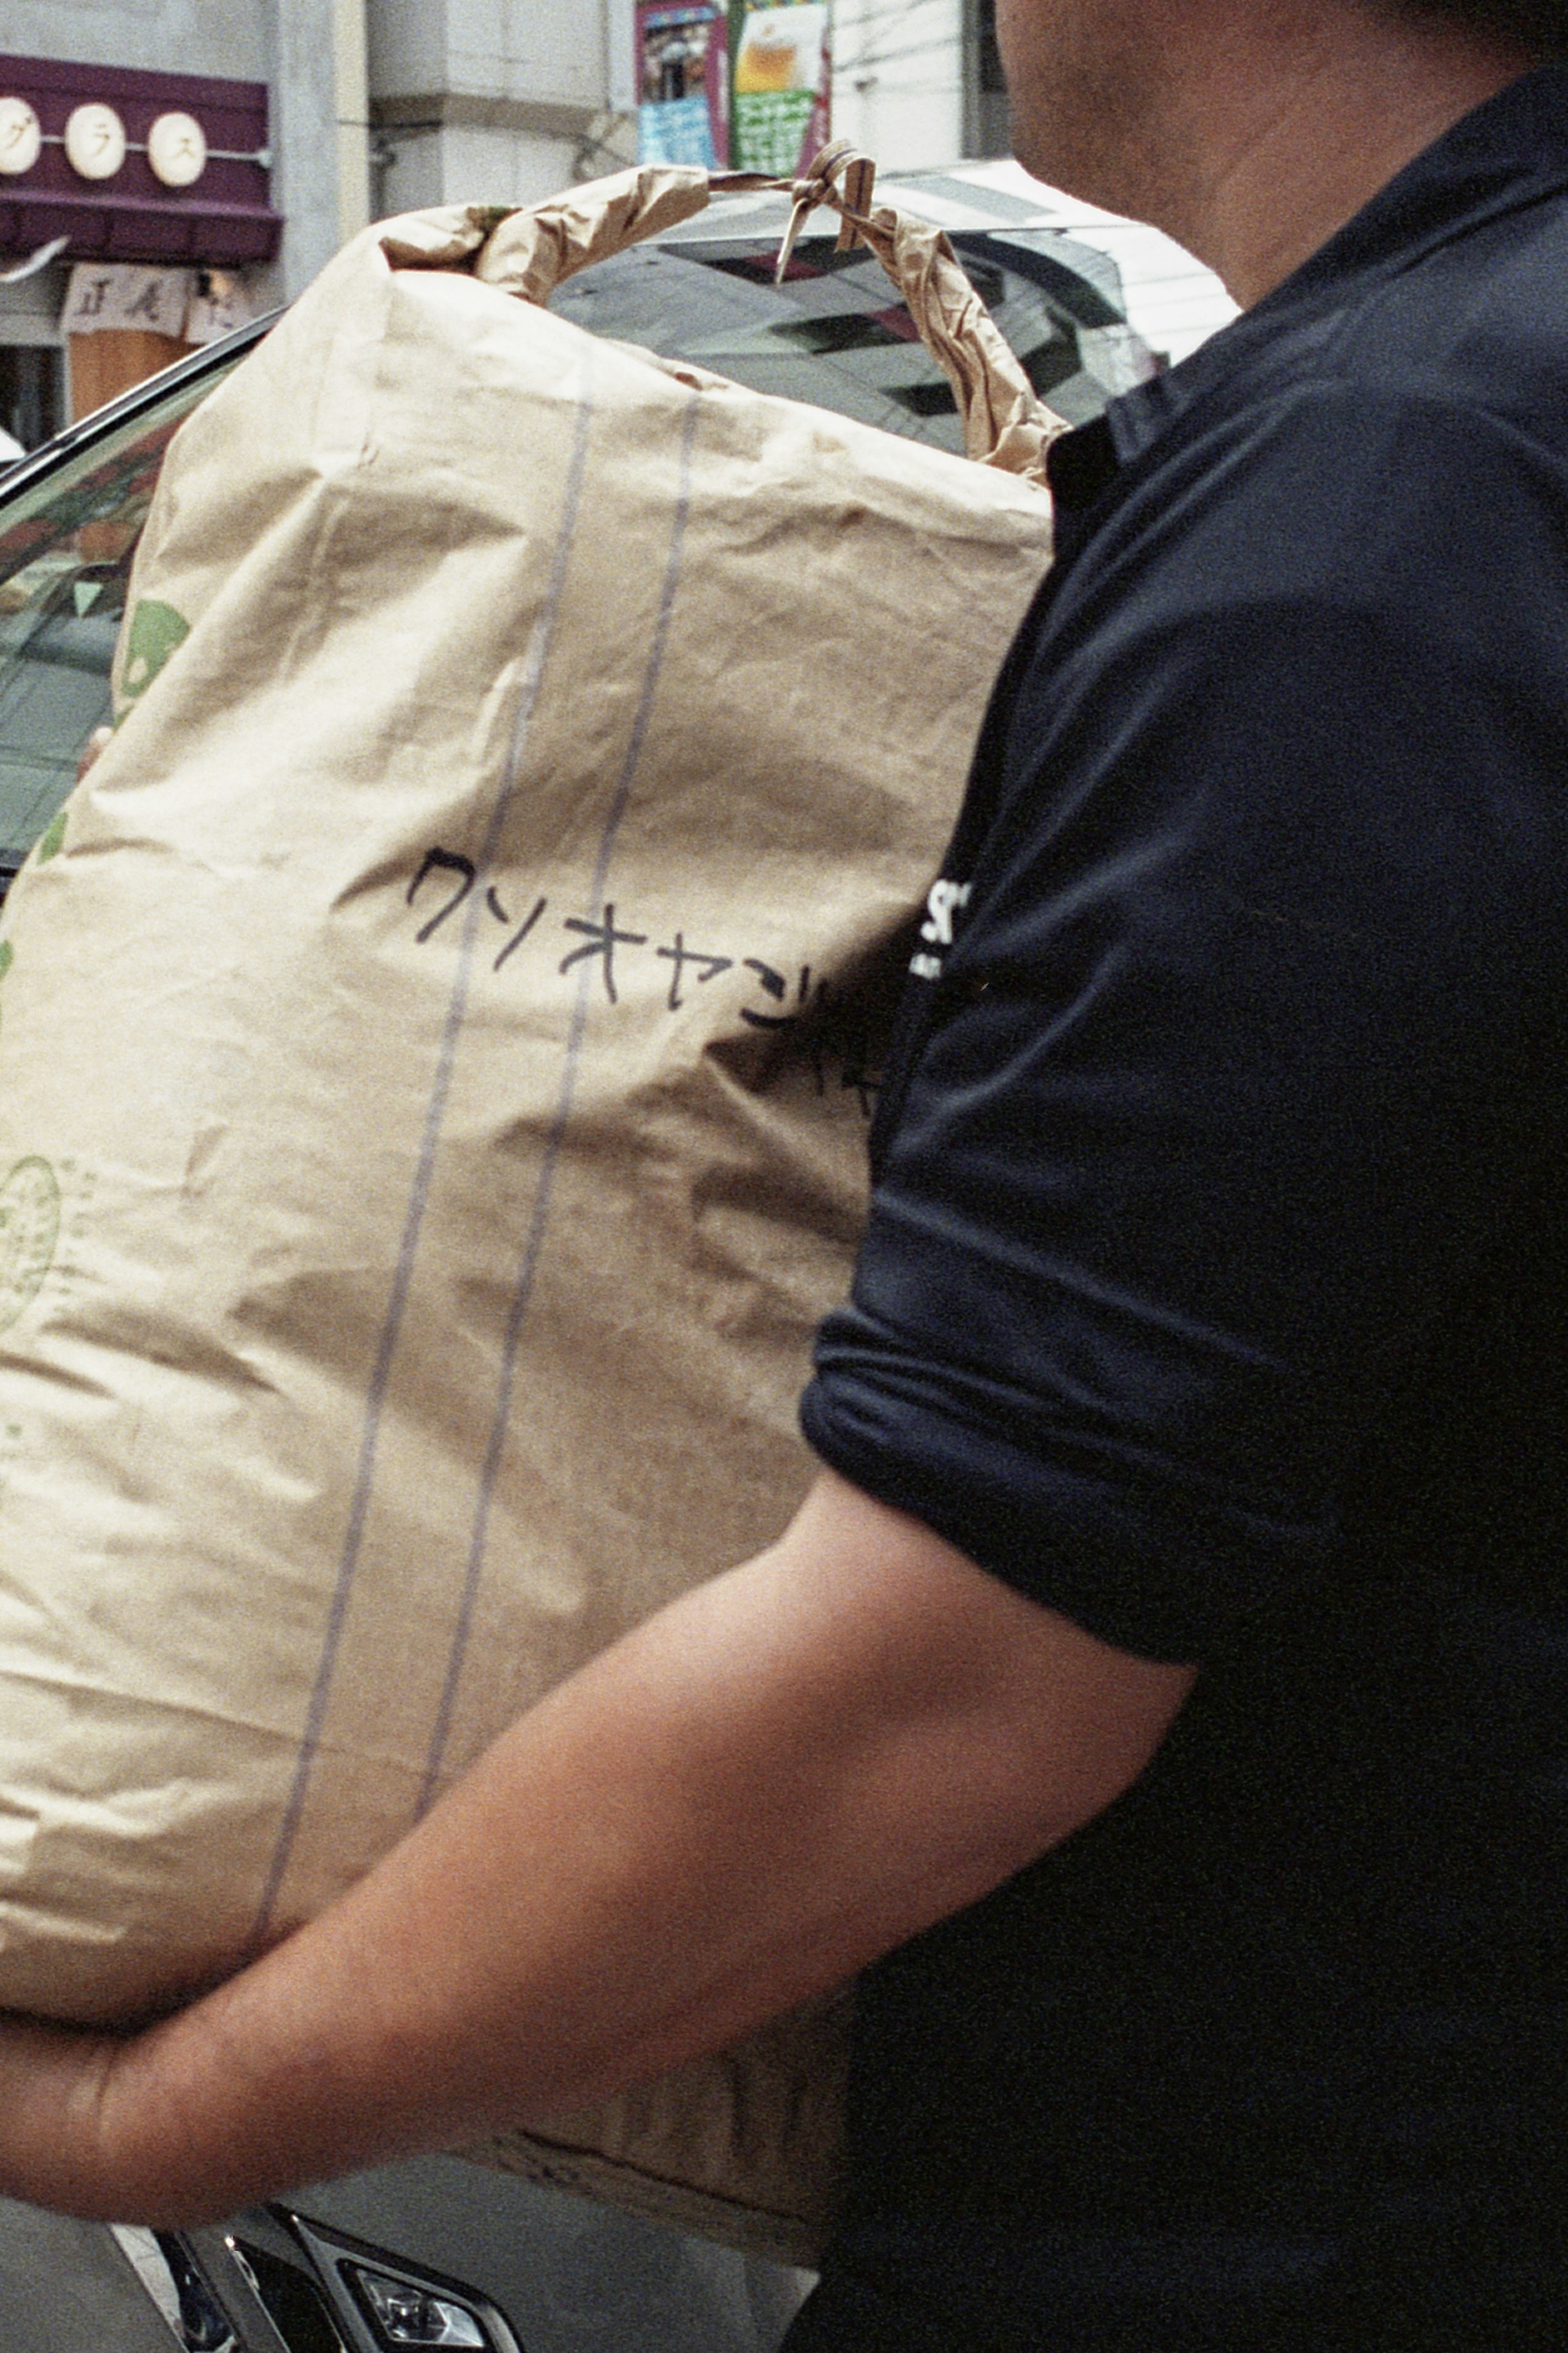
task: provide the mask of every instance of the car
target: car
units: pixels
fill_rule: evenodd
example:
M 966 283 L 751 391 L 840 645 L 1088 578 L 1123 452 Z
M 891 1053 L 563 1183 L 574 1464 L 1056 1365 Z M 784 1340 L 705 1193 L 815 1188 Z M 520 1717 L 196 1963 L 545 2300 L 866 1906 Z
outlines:
M 72 428 L 0 478 L 0 893 L 70 788 L 86 743 L 108 716 L 108 675 L 132 558 L 167 444 L 180 423 L 268 330 L 265 318 L 184 361 Z M 797 247 L 783 287 L 773 285 L 773 260 L 789 211 L 784 198 L 764 194 L 734 197 L 565 283 L 552 307 L 587 328 L 704 365 L 762 391 L 813 402 L 959 452 L 963 442 L 952 393 L 869 251 L 836 252 L 836 223 L 821 213 Z M 1188 351 L 1236 314 L 1217 280 L 1158 232 L 1046 191 L 1014 164 L 988 164 L 887 178 L 882 194 L 945 229 L 1037 388 L 1070 424 L 1087 421 L 1115 394 Z
M 468 2347 L 480 2353 L 773 2353 L 811 2283 L 801 2269 L 699 2240 L 533 2181 L 439 2156 L 379 2168 L 236 2217 L 220 2229 L 179 2233 L 98 2229 L 0 2205 L 0 2338 L 8 2353 L 154 2353 L 172 2340 L 189 2353 L 394 2353 L 405 2347 Z M 179 426 L 270 330 L 265 318 L 178 364 L 70 429 L 0 477 L 0 891 L 50 827 L 109 709 L 109 673 L 133 556 L 168 445 Z M 551 307 L 590 330 L 959 452 L 962 434 L 952 390 L 869 251 L 837 251 L 836 220 L 816 215 L 778 285 L 773 268 L 789 207 L 777 195 L 737 195 L 566 282 Z M 881 195 L 944 227 L 1037 391 L 1075 425 L 1228 322 L 1236 311 L 1217 281 L 1163 237 L 1043 189 L 1011 164 L 890 175 Z M 16 2295 L 8 2267 L 26 2249 Z

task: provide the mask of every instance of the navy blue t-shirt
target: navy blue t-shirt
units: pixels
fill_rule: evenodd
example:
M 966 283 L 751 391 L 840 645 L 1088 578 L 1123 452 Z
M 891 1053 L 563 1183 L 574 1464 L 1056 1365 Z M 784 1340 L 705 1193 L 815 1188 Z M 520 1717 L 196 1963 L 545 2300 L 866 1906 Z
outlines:
M 1204 1668 L 1194 1699 L 1138 1787 L 1059 1852 L 871 1971 L 862 1991 L 852 2097 L 854 2174 L 847 2222 L 792 2348 L 1002 2353 L 1518 2353 L 1568 2345 L 1568 1307 L 1564 1281 L 1568 1018 L 1568 70 L 1521 80 L 1447 134 L 1271 297 L 1183 365 L 1057 446 L 1062 550 L 996 693 L 958 836 L 931 902 L 874 1137 L 876 1198 L 850 1303 L 824 1326 L 803 1421 L 827 1463 L 1115 1646 Z

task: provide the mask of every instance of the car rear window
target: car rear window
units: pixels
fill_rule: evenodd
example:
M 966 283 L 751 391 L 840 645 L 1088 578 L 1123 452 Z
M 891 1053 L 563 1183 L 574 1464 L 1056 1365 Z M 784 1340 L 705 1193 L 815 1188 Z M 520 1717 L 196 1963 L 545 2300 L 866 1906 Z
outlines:
M 962 428 L 951 388 L 876 258 L 865 249 L 841 255 L 831 237 L 802 238 L 780 287 L 773 284 L 774 243 L 703 235 L 684 239 L 673 236 L 613 258 L 565 283 L 550 306 L 585 328 L 708 367 L 759 391 L 836 409 L 863 422 L 963 454 Z M 1047 231 L 1022 244 L 1014 231 L 1007 238 L 967 232 L 954 237 L 961 259 L 1038 392 L 1071 423 L 1087 422 L 1113 396 L 1152 371 L 1152 359 L 1125 322 L 1114 264 Z

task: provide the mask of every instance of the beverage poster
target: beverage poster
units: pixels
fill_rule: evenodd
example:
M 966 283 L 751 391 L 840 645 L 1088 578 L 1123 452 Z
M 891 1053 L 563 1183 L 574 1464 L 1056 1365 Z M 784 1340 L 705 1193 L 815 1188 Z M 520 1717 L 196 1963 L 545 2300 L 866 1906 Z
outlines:
M 790 176 L 799 173 L 828 138 L 831 95 L 830 7 L 822 0 L 738 0 L 734 50 L 731 151 L 735 168 Z
M 728 0 L 688 0 L 688 5 L 670 5 L 670 0 L 638 0 L 637 10 L 639 79 L 638 161 L 695 164 L 712 170 L 725 168 L 730 161 L 729 105 L 730 31 Z

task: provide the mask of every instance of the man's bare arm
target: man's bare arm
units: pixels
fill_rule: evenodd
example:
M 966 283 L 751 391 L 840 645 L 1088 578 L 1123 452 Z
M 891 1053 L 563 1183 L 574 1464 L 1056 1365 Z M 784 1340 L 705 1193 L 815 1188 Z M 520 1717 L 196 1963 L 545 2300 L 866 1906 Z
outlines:
M 128 2042 L 17 2026 L 0 2033 L 0 2191 L 88 2215 L 164 2223 L 217 2217 L 261 2196 L 398 2155 L 453 2146 L 547 2108 L 584 2102 L 723 2044 L 973 1901 L 1100 1812 L 1141 1774 L 1185 1699 L 1194 1672 L 1120 1653 L 999 1583 L 928 1530 L 826 1473 L 776 1546 L 675 1603 L 558 1688 L 504 1735 L 419 1827 L 330 1910 L 194 2008 Z

